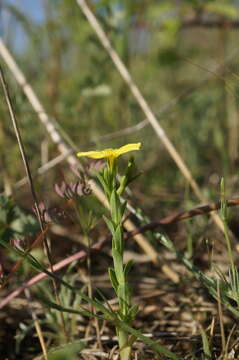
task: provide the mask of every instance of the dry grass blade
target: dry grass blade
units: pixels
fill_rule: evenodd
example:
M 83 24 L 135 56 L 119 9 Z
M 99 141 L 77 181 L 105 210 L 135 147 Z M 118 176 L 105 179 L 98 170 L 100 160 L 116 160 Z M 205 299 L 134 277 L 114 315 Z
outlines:
M 218 312 L 220 327 L 221 334 L 222 348 L 222 353 L 225 354 L 226 346 L 225 332 L 224 328 L 223 315 L 221 299 L 220 293 L 219 280 L 217 283 L 217 296 L 218 308 Z
M 48 360 L 47 350 L 46 345 L 41 328 L 41 327 L 36 314 L 34 310 L 31 306 L 31 298 L 30 293 L 28 289 L 25 289 L 25 295 L 28 303 L 28 307 L 29 311 L 31 314 L 34 324 L 40 344 L 42 349 L 44 360 Z

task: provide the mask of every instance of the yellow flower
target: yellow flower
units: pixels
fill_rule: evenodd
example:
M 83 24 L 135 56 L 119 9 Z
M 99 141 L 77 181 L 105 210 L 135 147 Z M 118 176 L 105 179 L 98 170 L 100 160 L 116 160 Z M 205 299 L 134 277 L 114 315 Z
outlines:
M 141 143 L 135 143 L 131 144 L 128 144 L 121 147 L 117 149 L 108 148 L 100 151 L 95 151 L 81 152 L 77 153 L 77 156 L 80 157 L 84 156 L 96 159 L 106 158 L 108 160 L 110 168 L 111 168 L 112 170 L 115 159 L 116 159 L 121 155 L 128 152 L 136 150 L 139 150 L 141 146 Z

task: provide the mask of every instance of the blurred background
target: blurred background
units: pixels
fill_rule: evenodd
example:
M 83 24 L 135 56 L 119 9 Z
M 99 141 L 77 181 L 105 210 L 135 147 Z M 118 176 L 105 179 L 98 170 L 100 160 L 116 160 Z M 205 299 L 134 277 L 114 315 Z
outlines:
M 220 189 L 219 183 L 222 176 L 226 179 L 228 197 L 238 193 L 238 160 L 239 130 L 238 107 L 239 69 L 238 58 L 239 2 L 231 0 L 174 0 L 169 1 L 153 0 L 92 0 L 87 3 L 102 25 L 115 49 L 129 70 L 164 130 L 192 172 L 204 195 L 210 201 L 218 200 Z M 130 142 L 142 142 L 142 151 L 136 154 L 138 167 L 143 172 L 133 189 L 134 202 L 144 206 L 145 213 L 155 218 L 168 214 L 172 209 L 183 208 L 198 204 L 186 181 L 149 123 L 77 4 L 75 0 L 2 0 L 0 10 L 1 36 L 39 98 L 50 117 L 57 124 L 59 132 L 80 151 L 120 146 Z M 15 106 L 16 112 L 32 171 L 36 172 L 40 166 L 60 154 L 35 114 L 22 91 L 6 67 L 5 71 Z M 16 199 L 26 204 L 27 186 L 14 191 L 13 184 L 21 179 L 25 174 L 12 126 L 2 97 L 0 104 L 0 191 L 13 192 Z M 36 179 L 37 188 L 42 197 L 51 197 L 54 182 L 59 181 L 70 171 L 66 161 L 62 162 Z

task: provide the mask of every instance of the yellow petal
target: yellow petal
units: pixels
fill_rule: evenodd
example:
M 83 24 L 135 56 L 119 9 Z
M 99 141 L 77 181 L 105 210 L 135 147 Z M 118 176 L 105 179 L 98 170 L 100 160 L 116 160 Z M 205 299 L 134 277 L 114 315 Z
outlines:
M 110 159 L 113 161 L 114 158 L 116 158 L 121 155 L 130 151 L 137 150 L 139 150 L 141 146 L 141 143 L 134 143 L 132 144 L 128 144 L 121 147 L 117 149 L 114 149 L 110 148 L 99 151 L 95 151 L 81 152 L 77 153 L 77 156 L 80 157 L 84 156 L 96 159 L 105 158 Z
M 117 149 L 116 150 L 117 155 L 116 153 L 116 155 L 117 157 L 125 153 L 136 150 L 139 150 L 141 146 L 141 143 L 131 143 L 133 144 L 128 144 L 121 147 Z
M 81 152 L 77 153 L 77 156 L 80 157 L 84 156 L 96 159 L 105 158 L 106 156 L 104 151 L 90 151 L 86 152 Z

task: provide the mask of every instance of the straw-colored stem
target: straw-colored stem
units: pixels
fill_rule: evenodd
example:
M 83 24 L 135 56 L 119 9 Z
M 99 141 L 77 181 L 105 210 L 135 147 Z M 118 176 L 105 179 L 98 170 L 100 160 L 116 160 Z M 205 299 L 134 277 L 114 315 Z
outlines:
M 128 345 L 128 339 L 129 335 L 123 330 L 119 329 L 118 332 L 118 339 L 120 351 L 120 359 L 123 360 L 129 360 L 131 356 L 132 349 L 131 345 Z

